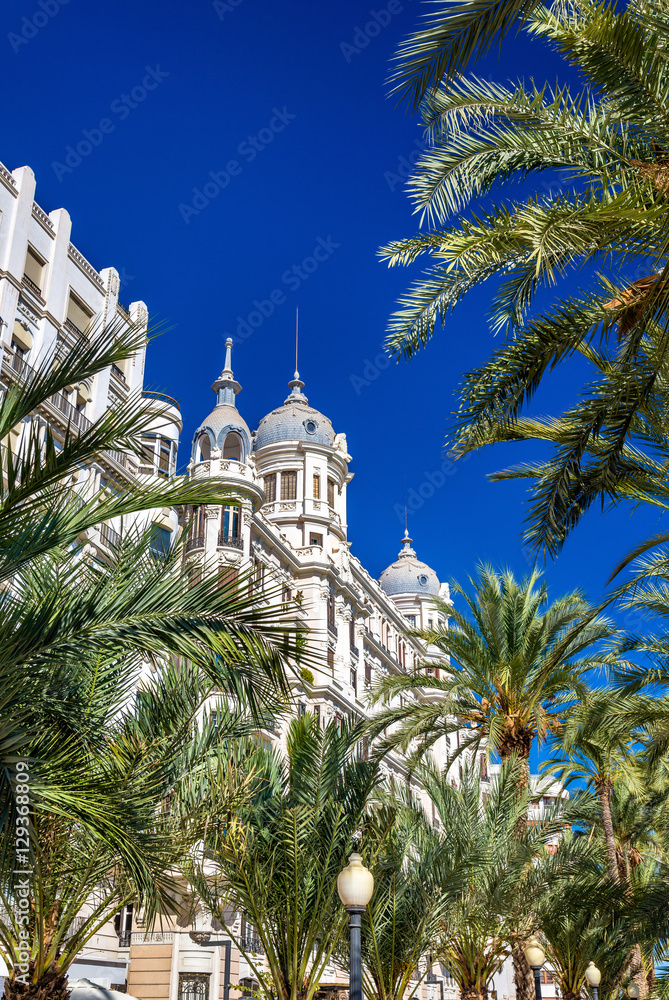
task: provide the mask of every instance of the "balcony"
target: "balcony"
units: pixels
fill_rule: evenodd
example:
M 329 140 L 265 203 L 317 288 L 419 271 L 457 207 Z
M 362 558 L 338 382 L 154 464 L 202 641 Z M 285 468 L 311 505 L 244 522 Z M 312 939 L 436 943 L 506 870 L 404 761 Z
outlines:
M 142 390 L 142 397 L 146 399 L 153 399 L 174 407 L 180 412 L 180 405 L 177 400 L 170 396 L 162 393 L 149 390 Z
M 113 375 L 124 383 L 126 383 L 126 378 L 125 374 L 120 367 L 115 364 L 111 364 L 111 371 Z
M 39 300 L 40 300 L 43 304 L 45 300 L 43 298 L 41 289 L 28 275 L 24 273 L 23 278 L 23 283 L 32 293 L 36 295 Z
M 337 626 L 334 622 L 328 621 L 327 626 L 328 632 L 336 638 L 338 634 Z
M 220 530 L 218 537 L 218 545 L 219 547 L 223 546 L 235 548 L 243 550 L 243 539 L 239 537 L 228 534 Z
M 65 320 L 64 327 L 71 332 L 80 339 L 84 339 L 86 336 L 85 332 L 79 329 L 69 317 Z
M 351 643 L 350 646 L 350 651 L 352 655 L 356 658 L 359 658 L 360 652 L 359 654 L 359 649 L 355 644 Z
M 205 536 L 204 532 L 203 532 L 193 537 L 188 539 L 185 551 L 188 552 L 195 549 L 202 548 L 205 546 Z
M 61 391 L 52 396 L 50 401 L 67 419 L 69 423 L 75 426 L 81 431 L 86 431 L 92 426 L 92 422 L 80 411 L 67 400 Z
M 240 947 L 244 952 L 260 955 L 264 955 L 264 950 L 261 940 L 256 936 L 247 934 L 240 937 L 239 940 Z
M 110 526 L 104 523 L 100 525 L 100 534 L 103 544 L 110 549 L 117 549 L 119 546 L 121 541 L 121 537 L 120 533 Z

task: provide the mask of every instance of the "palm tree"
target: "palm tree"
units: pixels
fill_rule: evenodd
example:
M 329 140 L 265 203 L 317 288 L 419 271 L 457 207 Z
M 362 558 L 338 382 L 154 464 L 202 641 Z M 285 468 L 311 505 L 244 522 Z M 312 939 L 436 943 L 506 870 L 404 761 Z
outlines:
M 535 570 L 519 584 L 510 572 L 496 573 L 491 567 L 481 566 L 470 593 L 457 585 L 451 591 L 465 600 L 466 612 L 443 602 L 436 602 L 447 624 L 415 633 L 425 643 L 436 648 L 443 656 L 429 677 L 421 663 L 414 670 L 383 678 L 373 693 L 373 701 L 391 705 L 372 717 L 368 727 L 376 734 L 393 725 L 385 746 L 413 747 L 416 755 L 421 755 L 441 737 L 459 733 L 458 746 L 451 751 L 450 759 L 478 751 L 484 746 L 487 754 L 498 754 L 504 764 L 516 756 L 522 762 L 520 782 L 527 782 L 527 764 L 534 740 L 542 741 L 560 725 L 568 709 L 585 689 L 584 671 L 605 662 L 602 654 L 597 653 L 595 645 L 615 633 L 609 620 L 594 614 L 578 591 L 549 604 L 547 588 Z M 408 692 L 425 696 L 393 706 L 392 702 Z
M 43 432 L 32 417 L 53 394 L 133 354 L 144 335 L 132 329 L 105 328 L 54 366 L 51 357 L 0 400 L 0 438 L 3 442 L 0 502 L 0 668 L 3 680 L 0 714 L 1 891 L 0 946 L 12 971 L 6 990 L 25 997 L 63 996 L 65 973 L 77 950 L 130 897 L 143 901 L 150 919 L 169 904 L 169 874 L 189 839 L 156 827 L 156 810 L 176 793 L 170 783 L 178 774 L 177 749 L 197 773 L 203 762 L 198 761 L 193 733 L 204 693 L 223 692 L 257 719 L 264 710 L 286 704 L 288 671 L 306 656 L 303 630 L 280 599 L 266 607 L 242 581 L 222 585 L 213 572 L 194 583 L 183 564 L 180 544 L 158 558 L 152 549 L 152 530 L 127 534 L 122 545 L 104 561 L 90 560 L 83 545 L 87 529 L 112 517 L 178 504 L 220 502 L 225 496 L 221 482 L 168 481 L 148 488 L 136 484 L 119 493 L 76 494 L 72 476 L 109 449 L 138 449 L 139 436 L 152 417 L 146 402 L 136 398 L 108 412 L 81 434 L 70 427 L 59 449 L 48 426 Z M 20 948 L 22 927 L 10 916 L 25 896 L 17 881 L 14 836 L 19 819 L 26 829 L 26 851 L 21 855 L 30 885 L 29 949 Z M 78 908 L 101 886 L 108 895 L 78 930 L 71 931 Z M 169 678 L 162 714 L 148 711 L 151 686 Z M 31 777 L 29 797 L 15 789 L 27 766 Z M 196 670 L 201 691 L 193 702 L 188 676 Z M 142 726 L 152 718 L 161 738 L 146 736 Z M 9 432 L 19 424 L 24 428 L 19 438 Z
M 620 881 L 619 860 L 616 845 L 612 812 L 612 799 L 615 781 L 623 781 L 630 793 L 641 796 L 646 786 L 640 760 L 635 754 L 634 744 L 645 737 L 644 725 L 658 713 L 658 704 L 653 700 L 632 695 L 624 696 L 605 688 L 586 691 L 582 701 L 574 705 L 555 736 L 557 745 L 553 757 L 544 761 L 542 767 L 569 783 L 575 780 L 585 781 L 587 787 L 591 788 L 599 802 L 610 877 L 615 882 Z
M 349 723 L 330 723 L 323 729 L 310 713 L 290 724 L 285 757 L 276 750 L 258 750 L 255 791 L 249 802 L 233 817 L 212 814 L 206 835 L 204 859 L 189 870 L 189 878 L 217 920 L 224 926 L 252 968 L 265 1000 L 311 1000 L 346 928 L 346 915 L 338 899 L 336 880 L 362 822 L 369 799 L 382 778 L 378 762 L 361 760 L 357 751 L 360 735 Z M 231 926 L 239 912 L 251 923 L 264 951 L 267 972 L 264 976 L 248 943 Z
M 486 53 L 495 41 L 504 37 L 516 21 L 523 21 L 539 4 L 541 0 L 446 0 L 438 8 L 423 15 L 423 26 L 402 41 L 394 58 L 397 64 L 390 76 L 391 92 L 401 99 L 407 98 L 415 109 L 428 92 L 432 92 L 444 81 L 463 71 L 471 60 Z
M 590 961 L 594 962 L 602 973 L 602 995 L 615 995 L 615 987 L 620 982 L 629 959 L 632 923 L 629 919 L 629 901 L 606 870 L 606 854 L 602 841 L 565 830 L 550 853 L 544 853 L 532 873 L 533 891 L 538 901 L 536 918 L 546 945 L 547 957 L 561 995 L 566 1000 L 579 1000 L 588 993 L 585 988 L 585 971 Z
M 448 867 L 461 886 L 443 921 L 437 951 L 455 979 L 462 997 L 472 1000 L 487 998 L 490 982 L 509 954 L 513 957 L 517 996 L 531 998 L 534 988 L 530 971 L 522 957 L 521 944 L 533 926 L 535 915 L 535 898 L 528 885 L 533 879 L 537 859 L 546 845 L 556 838 L 565 821 L 559 815 L 530 825 L 525 821 L 529 790 L 517 791 L 522 764 L 517 759 L 504 765 L 493 781 L 482 781 L 479 770 L 471 763 L 465 763 L 459 787 L 452 784 L 447 771 L 440 773 L 430 766 L 421 767 L 420 774 L 438 817 L 443 859 L 440 867 Z
M 387 805 L 372 810 L 365 823 L 363 834 L 374 877 L 374 893 L 363 919 L 362 939 L 363 991 L 368 1000 L 402 1000 L 406 995 L 413 996 L 433 964 L 436 940 L 447 913 L 447 907 L 458 887 L 457 879 L 446 864 L 441 835 L 429 822 L 423 809 L 412 802 L 405 789 L 392 784 L 383 792 Z M 343 942 L 336 955 L 342 968 L 349 968 L 350 953 L 347 943 Z
M 669 72 L 664 56 L 669 30 L 666 9 L 650 0 L 615 9 L 612 3 L 577 0 L 566 5 L 534 8 L 524 23 L 530 34 L 554 47 L 579 74 L 584 89 L 520 82 L 510 87 L 471 78 L 458 78 L 427 94 L 421 111 L 430 143 L 410 181 L 412 201 L 431 227 L 414 237 L 394 242 L 382 250 L 391 265 L 408 265 L 427 253 L 434 263 L 404 296 L 389 326 L 388 350 L 408 358 L 427 343 L 435 328 L 468 291 L 490 278 L 500 284 L 492 308 L 493 324 L 510 338 L 484 366 L 464 376 L 457 437 L 462 451 L 501 441 L 536 439 L 550 442 L 552 458 L 504 473 L 536 481 L 527 534 L 529 543 L 554 555 L 592 502 L 625 499 L 667 503 L 662 467 L 666 460 L 666 355 L 669 338 L 666 262 L 669 245 L 668 172 L 669 120 L 666 94 Z M 546 375 L 578 351 L 594 371 L 578 399 L 557 420 L 520 419 L 523 410 Z M 539 181 L 560 174 L 559 190 L 490 202 L 490 192 L 527 177 Z M 586 287 L 552 303 L 542 315 L 532 310 L 536 298 L 578 268 Z
M 244 793 L 246 778 L 229 768 L 226 741 L 246 734 L 249 725 L 218 704 L 216 727 L 201 711 L 215 688 L 200 668 L 183 664 L 162 666 L 142 687 L 141 693 L 129 697 L 128 674 L 119 658 L 77 656 L 62 663 L 59 681 L 69 680 L 72 716 L 57 714 L 25 748 L 29 769 L 29 795 L 14 795 L 3 772 L 2 809 L 7 819 L 0 832 L 0 952 L 10 971 L 4 993 L 11 1000 L 38 998 L 68 999 L 66 973 L 83 946 L 129 901 L 144 908 L 149 926 L 161 914 L 176 911 L 175 870 L 203 834 L 211 790 L 224 788 L 225 805 L 232 809 Z M 16 824 L 24 799 L 29 799 L 30 824 L 26 829 L 26 851 L 17 839 Z M 13 786 L 22 792 L 23 768 Z

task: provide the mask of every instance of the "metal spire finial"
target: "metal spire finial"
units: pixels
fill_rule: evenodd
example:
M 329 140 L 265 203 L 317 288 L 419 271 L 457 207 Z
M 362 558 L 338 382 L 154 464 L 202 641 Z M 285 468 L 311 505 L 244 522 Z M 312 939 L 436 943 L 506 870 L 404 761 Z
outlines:
M 298 359 L 298 349 L 299 327 L 299 310 L 296 306 L 296 317 L 295 340 L 295 373 L 294 378 L 299 380 Z

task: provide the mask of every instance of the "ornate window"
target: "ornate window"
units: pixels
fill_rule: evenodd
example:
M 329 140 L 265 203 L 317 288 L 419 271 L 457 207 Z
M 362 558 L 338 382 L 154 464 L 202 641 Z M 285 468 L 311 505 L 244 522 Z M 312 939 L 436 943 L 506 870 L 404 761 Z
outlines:
M 187 973 L 179 973 L 179 1000 L 209 1000 L 209 992 L 210 974 L 186 972 Z
M 280 498 L 282 501 L 291 500 L 296 500 L 297 494 L 297 472 L 294 471 L 281 472 L 281 491 Z

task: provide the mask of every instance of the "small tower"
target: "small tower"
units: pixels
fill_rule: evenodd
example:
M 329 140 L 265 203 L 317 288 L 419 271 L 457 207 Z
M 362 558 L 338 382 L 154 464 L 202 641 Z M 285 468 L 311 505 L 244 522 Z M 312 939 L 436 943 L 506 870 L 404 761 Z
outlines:
M 251 453 L 251 435 L 248 427 L 236 408 L 236 397 L 242 389 L 240 383 L 234 379 L 231 362 L 232 338 L 227 338 L 226 343 L 225 364 L 223 370 L 212 386 L 212 390 L 216 393 L 217 401 L 214 409 L 198 428 L 194 435 L 190 462 L 197 463 L 214 457 L 246 463 Z
M 215 407 L 196 430 L 193 438 L 189 476 L 197 478 L 215 478 L 221 481 L 221 498 L 226 503 L 201 505 L 188 511 L 189 535 L 185 551 L 204 558 L 208 565 L 219 563 L 219 572 L 236 567 L 250 557 L 252 515 L 262 504 L 262 491 L 256 483 L 251 460 L 251 436 L 248 426 L 236 408 L 236 398 L 242 387 L 234 378 L 231 361 L 232 338 L 226 340 L 225 364 L 222 373 L 212 386 L 217 398 Z

